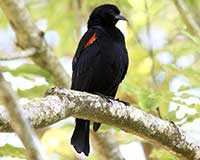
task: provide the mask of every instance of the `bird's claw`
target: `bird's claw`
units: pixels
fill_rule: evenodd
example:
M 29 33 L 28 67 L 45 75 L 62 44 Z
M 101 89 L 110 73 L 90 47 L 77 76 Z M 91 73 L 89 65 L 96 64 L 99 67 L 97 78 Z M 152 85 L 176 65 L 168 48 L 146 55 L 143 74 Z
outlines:
M 113 97 L 104 95 L 98 92 L 95 92 L 95 94 L 100 96 L 100 97 L 104 99 L 108 102 L 110 103 L 112 98 L 113 101 L 114 98 Z
M 119 99 L 120 98 L 115 99 L 115 98 L 111 96 L 107 96 L 102 94 L 98 92 L 94 93 L 98 95 L 99 95 L 99 96 L 107 101 L 107 102 L 112 103 L 112 101 L 111 100 L 120 102 L 127 106 L 131 105 L 129 103 L 129 102 L 124 101 Z
M 126 106 L 130 106 L 130 103 L 119 99 L 118 97 L 117 99 L 113 99 L 115 100 L 122 103 Z

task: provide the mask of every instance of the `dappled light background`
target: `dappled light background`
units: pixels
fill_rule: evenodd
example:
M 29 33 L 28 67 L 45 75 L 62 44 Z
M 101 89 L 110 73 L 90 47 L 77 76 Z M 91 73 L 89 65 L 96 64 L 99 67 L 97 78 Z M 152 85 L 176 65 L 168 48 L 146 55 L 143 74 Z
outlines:
M 108 1 L 102 0 L 97 1 L 89 0 L 24 0 L 38 28 L 45 33 L 45 40 L 58 56 L 66 71 L 71 75 L 72 71 L 71 62 L 81 36 L 87 31 L 87 22 L 90 12 L 97 6 L 104 3 L 112 3 L 117 5 L 123 14 L 128 20 L 128 22 L 120 22 L 116 25 L 124 33 L 128 50 L 130 62 L 128 72 L 126 78 L 120 86 L 117 97 L 129 102 L 132 105 L 155 115 L 166 120 L 173 121 L 179 125 L 196 141 L 200 144 L 200 121 L 199 117 L 200 107 L 200 67 L 199 38 L 187 28 L 172 0 L 112 0 Z M 31 100 L 39 97 L 43 97 L 46 89 L 54 86 L 52 79 L 48 72 L 37 66 L 30 59 L 19 59 L 8 61 L 0 61 L 6 80 L 10 82 L 20 98 L 20 103 L 23 104 Z M 94 160 L 98 159 L 97 153 L 92 149 L 91 155 L 87 158 L 82 155 L 76 154 L 70 144 L 70 139 L 74 125 L 74 118 L 69 118 L 54 125 L 49 128 L 38 131 L 41 140 L 52 159 L 56 160 L 71 159 L 85 159 Z M 176 159 L 174 156 L 157 146 L 147 144 L 144 140 L 132 135 L 106 125 L 102 125 L 100 132 L 110 131 L 118 144 L 121 152 L 126 160 L 145 160 L 149 159 L 172 160 Z M 11 55 L 17 51 L 20 51 L 15 42 L 15 35 L 6 18 L 0 9 L 0 58 L 6 55 Z M 25 158 L 22 144 L 15 134 L 0 133 L 0 159 L 13 159 L 16 155 L 20 158 Z M 196 0 L 191 1 L 187 0 L 186 3 L 190 8 L 196 9 L 195 14 L 199 13 L 200 2 Z

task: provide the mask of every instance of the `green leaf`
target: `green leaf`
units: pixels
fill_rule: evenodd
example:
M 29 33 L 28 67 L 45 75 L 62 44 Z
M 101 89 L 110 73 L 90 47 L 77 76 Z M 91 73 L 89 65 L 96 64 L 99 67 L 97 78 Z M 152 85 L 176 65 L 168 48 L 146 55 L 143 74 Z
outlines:
M 196 119 L 200 117 L 200 115 L 198 114 L 191 115 L 187 114 L 186 113 L 187 122 L 192 122 Z
M 176 115 L 176 111 L 172 111 L 168 113 L 167 118 L 171 121 L 177 121 Z
M 161 149 L 156 149 L 154 148 L 152 152 L 150 157 L 154 159 L 165 160 L 177 160 L 177 158 L 173 155 L 165 150 Z
M 194 43 L 199 45 L 200 41 L 199 37 L 196 36 L 191 34 L 192 33 L 185 31 L 187 30 L 182 30 L 181 32 L 190 39 L 194 42 Z
M 36 86 L 30 89 L 24 90 L 22 90 L 18 89 L 17 92 L 20 97 L 24 97 L 30 99 L 32 99 L 38 97 L 43 97 L 45 92 L 49 87 L 48 85 L 43 85 L 39 86 Z
M 5 28 L 8 26 L 8 21 L 5 15 L 4 15 L 2 10 L 0 10 L 0 20 L 1 24 L 0 22 L 0 27 Z
M 12 157 L 25 158 L 25 152 L 24 148 L 20 148 L 12 146 L 12 145 L 7 144 L 2 147 L 0 147 L 0 157 L 4 157 L 7 156 Z
M 4 72 L 8 72 L 12 74 L 14 76 L 21 76 L 28 79 L 32 79 L 31 75 L 32 77 L 33 75 L 38 76 L 45 77 L 45 78 L 47 81 L 52 83 L 53 82 L 52 78 L 49 73 L 38 66 L 34 64 L 24 64 L 20 66 L 15 69 L 11 69 L 8 67 L 2 67 L 2 69 Z
M 148 90 L 141 90 L 139 94 L 138 95 L 139 103 L 140 107 L 147 111 L 149 111 L 158 107 L 159 107 L 160 102 L 161 104 L 161 99 L 162 99 L 160 94 L 156 93 L 154 92 L 156 91 Z

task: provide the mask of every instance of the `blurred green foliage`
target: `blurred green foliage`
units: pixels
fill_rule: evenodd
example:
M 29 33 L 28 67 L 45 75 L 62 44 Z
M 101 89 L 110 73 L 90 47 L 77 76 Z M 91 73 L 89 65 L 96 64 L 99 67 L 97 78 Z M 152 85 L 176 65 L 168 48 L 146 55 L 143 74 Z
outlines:
M 200 60 L 199 47 L 200 39 L 189 31 L 180 16 L 172 1 L 160 0 L 125 0 L 121 1 L 117 0 L 110 0 L 109 3 L 113 3 L 120 7 L 122 12 L 129 20 L 128 24 L 121 23 L 119 25 L 124 32 L 129 55 L 130 62 L 128 72 L 126 77 L 119 89 L 117 97 L 129 102 L 133 105 L 146 111 L 158 116 L 157 108 L 159 108 L 160 116 L 164 119 L 168 119 L 177 122 L 181 125 L 185 123 L 190 122 L 199 117 L 200 110 L 199 104 L 195 102 L 190 104 L 187 103 L 187 99 L 193 97 L 199 99 L 200 94 L 194 95 L 187 91 L 193 89 L 200 88 L 199 78 L 200 72 Z M 72 58 L 74 54 L 83 30 L 87 25 L 88 16 L 95 7 L 109 1 L 103 0 L 96 1 L 90 0 L 30 0 L 26 2 L 26 6 L 29 10 L 35 22 L 43 20 L 47 21 L 47 28 L 43 31 L 56 31 L 59 36 L 59 43 L 53 47 L 56 55 L 60 58 L 66 56 Z M 23 98 L 33 99 L 44 95 L 45 90 L 49 87 L 53 86 L 52 81 L 52 77 L 47 72 L 35 65 L 29 62 L 15 68 L 4 66 L 3 71 L 10 74 L 15 77 L 22 77 L 30 81 L 35 82 L 37 77 L 42 77 L 46 79 L 47 84 L 36 85 L 30 88 L 26 89 L 17 88 L 16 90 L 19 96 Z M 73 129 L 71 123 L 66 123 L 63 127 L 55 128 L 43 133 L 42 140 L 50 154 L 56 155 L 61 159 L 78 159 L 69 143 L 70 136 Z M 163 160 L 174 160 L 175 158 L 165 151 L 156 149 L 152 145 L 153 151 L 150 157 Z M 138 139 L 132 137 L 128 134 L 121 134 L 121 130 L 115 129 L 116 135 L 115 137 L 119 144 L 125 144 Z M 195 19 L 200 13 L 200 2 L 197 0 L 187 0 L 185 1 Z M 182 104 L 197 111 L 193 114 L 187 113 L 180 118 L 175 114 L 182 108 Z M 174 78 L 180 76 L 184 77 L 187 81 L 188 85 L 183 85 L 178 88 L 176 83 L 171 89 L 170 87 Z M 3 146 L 4 149 L 0 149 L 2 155 L 9 155 L 18 151 L 9 146 Z M 4 30 L 8 25 L 8 21 L 0 9 L 0 27 Z M 160 61 L 158 57 L 162 54 L 168 52 L 172 58 L 169 63 L 160 63 L 170 57 L 162 56 Z M 142 35 L 146 35 L 146 38 L 150 40 L 152 46 L 148 47 L 144 42 Z M 170 102 L 176 102 L 177 106 L 174 110 L 169 109 Z M 184 65 L 189 62 L 188 56 L 192 57 L 192 62 L 188 65 Z M 98 159 L 93 154 L 89 159 Z M 182 65 L 179 64 L 185 55 L 186 61 L 182 60 Z M 110 129 L 107 125 L 103 130 Z M 5 147 L 11 152 L 4 151 Z M 147 33 L 149 28 L 152 33 Z M 21 150 L 19 155 L 15 155 L 20 158 Z
M 4 157 L 4 156 L 8 157 L 12 157 L 25 158 L 25 153 L 23 148 L 14 147 L 14 146 L 7 144 L 1 147 L 0 148 L 0 157 Z
M 176 160 L 178 159 L 174 156 L 170 154 L 168 154 L 170 153 L 162 149 L 154 149 L 152 152 L 151 156 L 149 156 L 155 159 L 162 160 Z

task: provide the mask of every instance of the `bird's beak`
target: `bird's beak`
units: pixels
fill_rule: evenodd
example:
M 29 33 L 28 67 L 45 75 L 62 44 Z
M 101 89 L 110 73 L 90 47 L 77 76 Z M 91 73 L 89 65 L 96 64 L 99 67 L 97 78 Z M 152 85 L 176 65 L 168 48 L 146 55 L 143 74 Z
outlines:
M 115 19 L 119 20 L 123 20 L 128 21 L 123 15 L 119 14 L 120 15 L 116 15 L 115 18 Z

